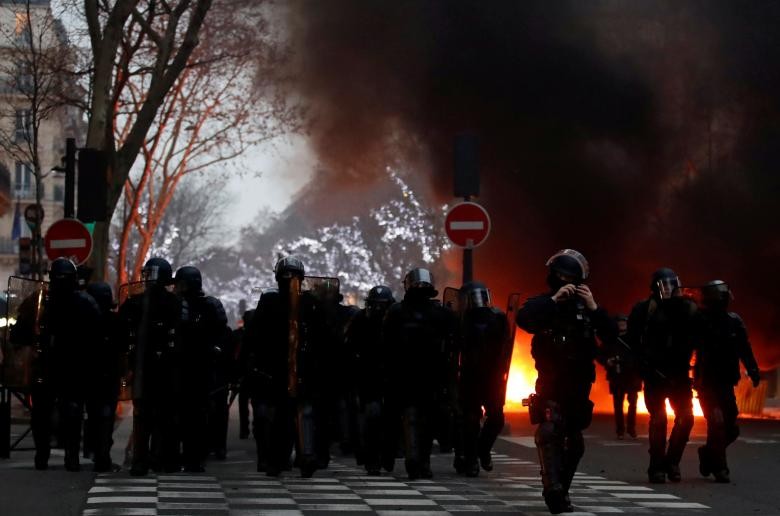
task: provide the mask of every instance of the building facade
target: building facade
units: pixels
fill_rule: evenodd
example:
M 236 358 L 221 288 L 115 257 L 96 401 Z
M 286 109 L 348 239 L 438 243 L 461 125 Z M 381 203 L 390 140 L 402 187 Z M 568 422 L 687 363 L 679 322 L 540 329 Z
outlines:
M 54 171 L 54 167 L 62 167 L 66 138 L 75 138 L 78 144 L 83 138 L 85 124 L 81 111 L 73 107 L 60 107 L 42 112 L 36 111 L 39 122 L 38 139 L 34 141 L 31 126 L 33 107 L 32 89 L 41 81 L 51 81 L 57 74 L 50 71 L 51 77 L 32 74 L 29 64 L 34 51 L 46 52 L 48 47 L 61 48 L 68 45 L 64 29 L 60 21 L 54 18 L 48 0 L 0 0 L 0 284 L 3 291 L 9 276 L 19 274 L 19 238 L 32 237 L 32 232 L 24 220 L 25 207 L 36 204 L 36 182 L 31 155 L 32 146 L 37 145 L 41 176 L 41 203 L 44 213 L 41 235 L 44 235 L 51 223 L 63 217 L 65 192 L 64 174 Z

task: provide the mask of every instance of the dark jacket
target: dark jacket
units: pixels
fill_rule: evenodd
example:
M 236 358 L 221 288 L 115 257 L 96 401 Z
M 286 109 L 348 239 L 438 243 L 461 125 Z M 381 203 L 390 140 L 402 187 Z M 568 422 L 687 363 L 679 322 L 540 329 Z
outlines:
M 747 331 L 743 321 L 735 312 L 700 311 L 697 318 L 696 353 L 695 378 L 698 385 L 705 388 L 725 386 L 732 387 L 737 384 L 740 378 L 740 360 L 748 372 L 758 373 L 758 366 L 749 341 Z
M 454 386 L 454 363 L 455 353 L 454 334 L 456 330 L 456 321 L 453 313 L 433 300 L 428 299 L 410 298 L 408 293 L 404 300 L 391 306 L 386 314 L 383 326 L 383 346 L 387 354 L 389 389 L 401 404 L 429 403 L 441 396 L 448 396 Z
M 689 381 L 689 370 L 693 351 L 695 330 L 694 321 L 696 310 L 696 304 L 687 298 L 679 297 L 660 302 L 653 298 L 636 303 L 629 316 L 627 341 L 639 358 L 642 377 L 645 382 L 655 385 L 672 384 L 682 385 Z M 666 378 L 660 377 L 659 372 Z
M 589 384 L 595 381 L 595 369 L 594 360 L 597 355 L 597 336 L 608 341 L 615 333 L 615 327 L 604 309 L 600 307 L 593 311 L 580 307 L 573 301 L 557 303 L 552 299 L 552 292 L 528 299 L 517 312 L 516 321 L 519 327 L 533 335 L 531 352 L 539 375 L 537 386 L 556 386 Z
M 459 376 L 459 392 L 461 399 L 474 398 L 485 401 L 492 398 L 497 398 L 505 395 L 505 376 L 509 369 L 513 344 L 510 339 L 507 319 L 504 313 L 496 308 L 481 307 L 469 310 L 465 312 L 461 321 L 459 336 L 460 363 Z

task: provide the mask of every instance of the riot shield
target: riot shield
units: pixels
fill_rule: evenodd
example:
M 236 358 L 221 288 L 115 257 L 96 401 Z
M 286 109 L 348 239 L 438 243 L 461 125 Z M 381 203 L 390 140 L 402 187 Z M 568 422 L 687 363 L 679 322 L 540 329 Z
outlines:
M 305 276 L 301 285 L 301 291 L 311 295 L 324 317 L 324 322 L 327 324 L 331 331 L 336 332 L 337 322 L 339 318 L 338 310 L 341 299 L 340 292 L 340 283 L 339 278 L 327 277 Z
M 290 281 L 289 286 L 289 297 L 288 344 L 288 393 L 291 398 L 297 397 L 298 391 L 298 363 L 300 343 L 300 305 L 301 279 L 297 277 L 293 277 Z
M 522 304 L 520 293 L 511 293 L 508 299 L 506 313 L 509 325 L 509 336 L 512 343 L 514 343 L 517 326 L 516 323 L 516 318 L 517 312 Z
M 309 292 L 318 302 L 324 306 L 336 306 L 340 301 L 340 282 L 338 278 L 329 277 L 305 276 L 301 284 L 301 292 Z
M 127 347 L 123 349 L 120 361 L 121 372 L 120 376 L 119 393 L 118 401 L 128 401 L 133 399 L 133 387 L 134 381 L 131 373 L 132 369 L 130 354 L 131 345 L 135 344 L 133 340 L 134 335 L 128 335 L 130 340 Z M 143 295 L 148 285 L 147 281 L 135 281 L 120 285 L 118 293 L 119 306 L 121 307 L 127 300 L 134 297 Z M 133 328 L 132 333 L 137 329 Z
M 447 308 L 460 315 L 460 290 L 456 288 L 452 287 L 446 287 L 443 292 L 442 305 Z
M 2 351 L 0 355 L 0 362 L 2 366 L 2 383 L 5 387 L 15 391 L 28 392 L 32 382 L 32 368 L 39 344 L 41 319 L 48 286 L 47 282 L 31 280 L 26 278 L 11 276 L 8 281 L 7 300 L 7 310 L 5 316 Z

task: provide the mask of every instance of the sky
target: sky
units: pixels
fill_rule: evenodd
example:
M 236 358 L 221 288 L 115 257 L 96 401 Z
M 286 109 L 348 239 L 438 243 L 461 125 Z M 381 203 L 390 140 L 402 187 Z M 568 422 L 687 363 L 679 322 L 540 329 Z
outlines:
M 236 175 L 230 181 L 228 187 L 231 195 L 235 196 L 235 202 L 226 210 L 225 223 L 227 227 L 237 230 L 254 221 L 259 211 L 266 209 L 277 213 L 283 211 L 289 204 L 294 195 L 310 180 L 316 167 L 317 160 L 306 137 L 295 135 L 276 139 L 272 142 L 248 149 L 242 159 L 242 168 L 248 172 L 241 176 Z

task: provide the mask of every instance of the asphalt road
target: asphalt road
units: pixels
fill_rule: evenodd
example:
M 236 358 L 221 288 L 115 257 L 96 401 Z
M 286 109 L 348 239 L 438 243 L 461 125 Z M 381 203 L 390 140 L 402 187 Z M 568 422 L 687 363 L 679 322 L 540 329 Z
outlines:
M 542 497 L 532 428 L 523 414 L 509 416 L 510 432 L 496 444 L 495 471 L 470 480 L 452 473 L 451 456 L 438 454 L 433 458 L 434 479 L 411 482 L 405 478 L 400 461 L 394 474 L 367 478 L 352 458 L 335 456 L 331 467 L 309 480 L 300 479 L 295 472 L 285 474 L 279 479 L 271 479 L 255 472 L 254 442 L 237 438 L 235 420 L 231 421 L 228 459 L 209 463 L 203 475 L 152 475 L 141 479 L 129 477 L 126 471 L 97 476 L 86 467 L 81 473 L 67 473 L 61 465 L 61 453 L 52 456 L 50 471 L 38 472 L 32 468 L 32 451 L 13 452 L 11 460 L 0 460 L 0 515 L 139 515 L 176 514 L 221 515 L 371 513 L 385 514 L 482 513 L 547 514 Z M 649 485 L 645 473 L 647 465 L 646 418 L 639 418 L 639 440 L 615 440 L 610 416 L 596 416 L 586 435 L 586 452 L 571 495 L 579 514 L 637 514 L 780 515 L 780 420 L 741 421 L 741 439 L 728 450 L 733 483 L 722 485 L 699 476 L 695 448 L 703 441 L 704 424 L 698 420 L 682 463 L 683 481 L 679 484 Z M 130 427 L 129 419 L 122 421 L 115 433 L 114 461 L 120 462 Z

